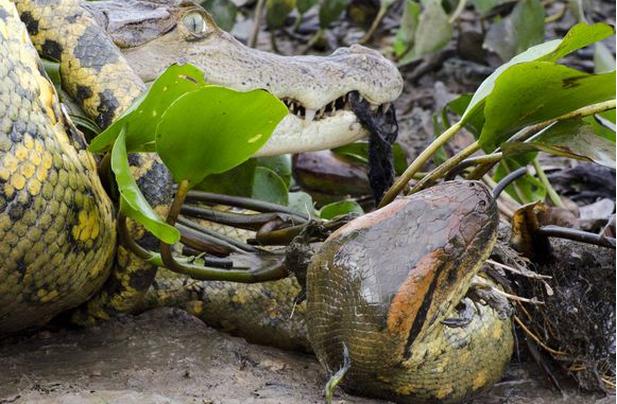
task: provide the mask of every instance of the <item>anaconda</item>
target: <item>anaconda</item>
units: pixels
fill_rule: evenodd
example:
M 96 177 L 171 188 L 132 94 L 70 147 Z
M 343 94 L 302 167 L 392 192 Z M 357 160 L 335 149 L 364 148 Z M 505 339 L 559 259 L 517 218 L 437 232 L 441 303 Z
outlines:
M 116 311 L 130 311 L 141 304 L 144 291 L 151 283 L 157 270 L 144 265 L 120 246 L 115 252 L 114 210 L 96 175 L 92 158 L 85 150 L 83 139 L 62 114 L 52 87 L 42 73 L 34 50 L 11 2 L 0 0 L 0 51 L 4 62 L 0 68 L 0 98 L 6 107 L 2 114 L 0 178 L 3 184 L 0 216 L 2 244 L 0 274 L 0 332 L 12 331 L 45 322 L 54 315 L 89 300 L 77 313 L 95 312 L 94 318 L 104 318 Z M 60 60 L 63 80 L 69 91 L 103 127 L 112 121 L 145 87 L 109 40 L 77 2 L 65 0 L 14 1 L 40 52 Z M 447 374 L 443 382 L 452 388 L 445 393 L 429 383 L 431 378 L 422 373 L 407 379 L 385 373 L 352 372 L 350 388 L 358 390 L 358 382 L 375 387 L 369 393 L 398 398 L 460 398 L 485 386 L 499 376 L 511 349 L 506 337 L 499 351 L 499 360 L 488 363 L 467 358 L 462 367 L 472 376 L 460 379 Z M 263 303 L 270 306 L 264 323 L 269 330 L 290 322 L 285 309 L 275 298 L 282 298 L 289 308 L 297 291 L 287 279 L 270 288 L 265 285 L 231 291 L 229 284 L 199 283 L 200 294 L 195 294 L 195 282 L 183 281 L 180 297 L 188 290 L 190 299 L 176 301 L 206 315 L 214 307 L 227 307 L 227 312 L 246 307 L 254 293 L 260 294 Z M 470 274 L 458 280 L 452 276 L 457 293 L 428 294 L 427 305 L 420 305 L 423 321 L 417 321 L 422 332 L 414 335 L 409 353 L 424 356 L 418 350 L 428 334 L 436 336 L 436 341 L 425 345 L 450 354 L 456 344 L 467 346 L 469 341 L 459 335 L 450 339 L 439 322 L 440 316 L 425 321 L 426 313 L 449 311 L 468 287 Z M 152 158 L 135 158 L 137 176 L 151 183 L 164 185 L 157 190 L 147 189 L 150 202 L 164 208 L 171 190 L 163 165 Z M 470 252 L 459 244 L 460 237 L 445 237 L 445 251 L 452 247 L 452 257 L 467 257 L 469 265 L 461 265 L 461 271 L 476 269 L 487 251 L 476 246 Z M 454 228 L 465 242 L 491 244 L 482 230 L 475 236 L 478 227 L 461 220 Z M 152 295 L 159 304 L 167 296 L 178 296 L 177 291 L 162 288 L 168 282 L 178 285 L 178 279 L 162 276 L 157 281 Z M 507 328 L 507 322 L 480 316 L 479 324 L 494 332 Z M 351 342 L 349 346 L 353 361 L 354 350 L 381 349 Z M 310 304 L 306 315 L 315 319 L 328 317 L 311 311 Z M 223 290 L 222 305 L 217 305 L 215 290 Z M 342 322 L 354 334 L 353 320 Z M 317 349 L 318 356 L 330 368 L 336 364 L 329 363 Z M 488 367 L 482 372 L 473 367 L 479 363 Z M 463 326 L 460 332 L 466 335 L 474 330 Z M 412 314 L 413 308 L 397 317 L 402 318 Z M 405 325 L 393 328 L 404 335 Z M 496 336 L 481 331 L 480 338 Z M 237 313 L 242 321 L 251 322 L 249 318 Z M 434 277 L 443 283 L 443 275 Z M 113 262 L 115 271 L 108 275 Z M 306 339 L 296 344 L 306 346 Z M 454 207 L 453 220 L 458 218 Z M 410 263 L 420 258 L 412 256 Z M 302 320 L 297 313 L 293 319 Z

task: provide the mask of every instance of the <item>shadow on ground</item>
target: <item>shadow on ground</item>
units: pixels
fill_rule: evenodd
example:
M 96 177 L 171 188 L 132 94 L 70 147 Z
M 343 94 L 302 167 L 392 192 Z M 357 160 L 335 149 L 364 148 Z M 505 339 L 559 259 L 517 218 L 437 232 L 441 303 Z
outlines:
M 32 336 L 17 338 L 0 344 L 0 403 L 229 403 L 240 402 L 293 403 L 321 403 L 324 376 L 314 357 L 251 344 L 239 338 L 231 337 L 215 330 L 182 311 L 173 309 L 157 309 L 135 317 L 125 317 L 85 330 L 66 330 L 42 331 Z M 579 394 L 572 390 L 563 397 L 542 385 L 541 378 L 517 366 L 512 366 L 504 379 L 489 392 L 475 399 L 473 403 L 614 403 L 614 397 L 602 398 Z M 376 403 L 380 402 L 346 395 L 339 392 L 335 398 L 338 402 L 361 403 Z

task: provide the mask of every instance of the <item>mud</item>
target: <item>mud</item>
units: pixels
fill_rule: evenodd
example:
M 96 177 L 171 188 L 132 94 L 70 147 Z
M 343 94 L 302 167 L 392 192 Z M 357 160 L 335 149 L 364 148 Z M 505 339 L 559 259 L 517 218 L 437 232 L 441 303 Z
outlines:
M 237 402 L 290 403 L 322 403 L 325 377 L 314 357 L 251 344 L 242 339 L 229 336 L 207 326 L 198 319 L 180 310 L 172 309 L 157 309 L 138 316 L 120 318 L 89 329 L 77 330 L 61 329 L 40 331 L 34 334 L 0 342 L 0 403 L 233 403 Z M 612 403 L 616 398 L 585 395 L 569 389 L 563 397 L 543 384 L 542 375 L 530 373 L 529 366 L 512 365 L 504 379 L 473 403 Z M 377 403 L 381 402 L 347 395 L 340 391 L 335 395 L 335 403 Z

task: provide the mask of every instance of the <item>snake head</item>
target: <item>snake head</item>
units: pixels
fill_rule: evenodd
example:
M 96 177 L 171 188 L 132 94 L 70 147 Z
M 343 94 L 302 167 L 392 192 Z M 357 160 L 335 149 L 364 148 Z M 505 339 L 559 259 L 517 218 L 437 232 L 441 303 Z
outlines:
M 331 235 L 310 263 L 308 274 L 308 330 L 313 347 L 321 363 L 329 370 L 338 368 L 342 360 L 342 345 L 348 346 L 352 366 L 346 379 L 360 385 L 375 381 L 378 374 L 390 374 L 393 369 L 402 367 L 427 339 L 444 326 L 440 323 L 464 296 L 474 276 L 490 253 L 495 240 L 498 220 L 496 205 L 487 188 L 479 182 L 454 181 L 446 182 L 408 197 L 399 198 L 385 207 L 354 220 Z

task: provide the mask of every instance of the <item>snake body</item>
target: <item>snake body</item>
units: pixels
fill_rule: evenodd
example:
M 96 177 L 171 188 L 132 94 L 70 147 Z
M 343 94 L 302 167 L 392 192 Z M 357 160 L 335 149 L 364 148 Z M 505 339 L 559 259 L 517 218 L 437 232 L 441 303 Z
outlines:
M 73 308 L 72 319 L 83 324 L 160 304 L 180 305 L 205 320 L 257 340 L 289 348 L 313 349 L 327 370 L 334 371 L 340 363 L 343 342 L 350 350 L 353 368 L 343 384 L 352 391 L 400 400 L 459 400 L 499 379 L 513 346 L 508 320 L 499 318 L 489 306 L 481 305 L 470 323 L 460 328 L 445 327 L 440 321 L 453 314 L 494 240 L 495 208 L 480 189 L 450 197 L 458 185 L 393 204 L 392 208 L 371 214 L 364 222 L 353 222 L 332 236 L 310 266 L 307 304 L 295 304 L 300 287 L 294 278 L 262 284 L 238 286 L 223 282 L 195 282 L 146 264 L 116 243 L 115 210 L 98 177 L 93 157 L 85 149 L 86 142 L 63 114 L 57 96 L 43 72 L 36 52 L 59 61 L 64 87 L 103 128 L 120 115 L 145 88 L 108 37 L 76 0 L 0 0 L 0 226 L 0 334 L 43 324 L 57 314 Z M 163 214 L 173 194 L 169 173 L 154 156 L 132 156 L 133 173 L 150 203 Z M 132 226 L 134 238 L 144 245 L 156 242 L 138 226 Z M 371 247 L 388 247 L 375 238 L 385 230 L 394 249 L 369 253 Z M 378 256 L 400 257 L 391 273 L 380 273 L 391 262 L 373 261 Z M 381 225 L 388 221 L 409 224 L 402 234 Z M 416 237 L 434 233 L 429 243 L 404 236 L 408 230 Z M 387 287 L 372 290 L 370 278 Z M 474 204 L 486 206 L 481 212 L 468 208 Z M 366 222 L 377 224 L 374 231 Z

